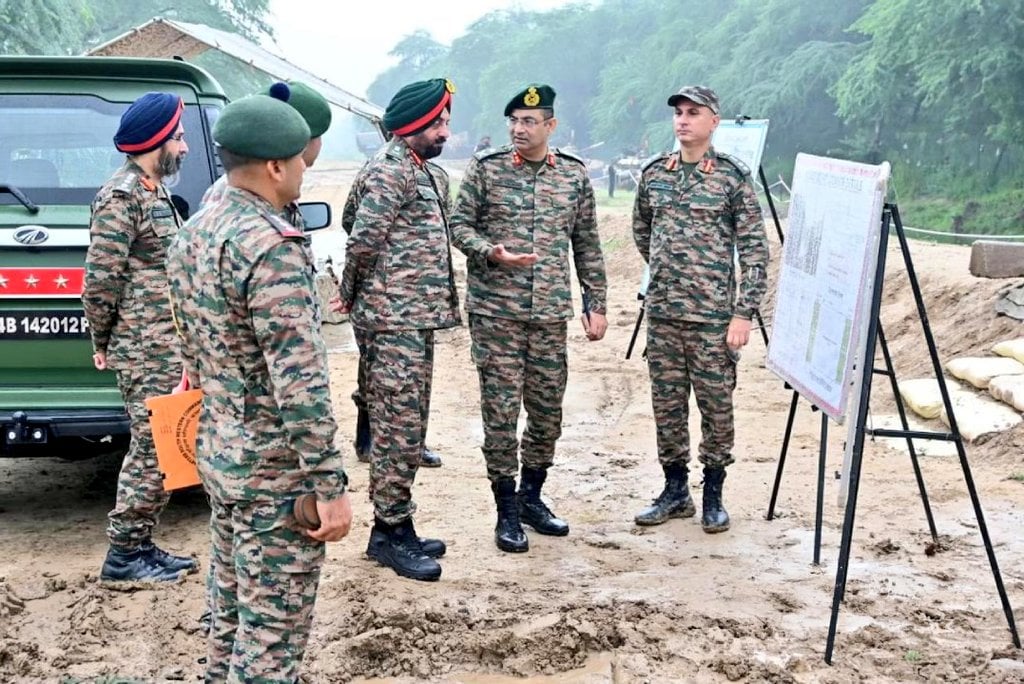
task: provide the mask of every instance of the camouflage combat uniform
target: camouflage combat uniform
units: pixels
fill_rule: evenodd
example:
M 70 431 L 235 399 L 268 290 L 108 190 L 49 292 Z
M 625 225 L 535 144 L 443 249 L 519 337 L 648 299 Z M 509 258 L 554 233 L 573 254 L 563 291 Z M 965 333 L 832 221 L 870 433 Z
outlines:
M 187 370 L 205 393 L 197 438 L 198 471 L 212 504 L 211 532 L 216 583 L 207 680 L 296 682 L 310 628 L 325 545 L 302 534 L 291 512 L 293 500 L 302 493 L 315 492 L 320 501 L 331 501 L 343 495 L 347 481 L 334 440 L 336 429 L 330 398 L 326 352 L 315 317 L 311 270 L 303 233 L 281 219 L 272 205 L 248 191 L 230 187 L 216 204 L 207 204 L 187 223 L 171 250 L 168 267 L 174 308 L 183 342 L 182 350 Z
M 153 182 L 135 162 L 128 160 L 99 191 L 92 205 L 90 235 L 82 300 L 96 352 L 106 352 L 108 367 L 114 370 L 130 421 L 131 442 L 119 475 L 115 508 L 109 514 L 108 535 L 112 546 L 131 550 L 148 542 L 168 499 L 157 464 L 156 453 L 144 399 L 169 393 L 180 380 L 181 367 L 167 291 L 166 252 L 181 223 L 164 185 Z
M 450 203 L 448 175 L 437 165 L 424 161 L 398 136 L 367 162 L 354 187 L 357 205 L 346 250 L 346 261 L 341 280 L 341 301 L 353 303 L 350 317 L 354 330 L 365 332 L 367 396 L 373 442 L 370 491 L 376 518 L 392 526 L 404 522 L 416 511 L 410 492 L 423 453 L 432 382 L 434 330 L 458 326 L 461 322 L 452 264 L 447 218 Z
M 699 460 L 704 466 L 723 467 L 733 462 L 734 431 L 732 393 L 736 383 L 736 364 L 740 355 L 725 344 L 728 325 L 732 317 L 752 318 L 765 291 L 768 250 L 762 213 L 746 167 L 739 160 L 712 149 L 690 170 L 675 152 L 656 156 L 644 165 L 633 212 L 633 237 L 643 259 L 650 264 L 650 284 L 645 298 L 648 321 L 648 359 L 659 456 L 662 465 L 686 464 L 689 460 L 688 403 L 691 384 L 702 416 Z M 737 277 L 734 254 L 738 255 L 740 281 L 737 295 Z
M 367 332 L 353 325 L 353 332 L 359 352 L 359 357 L 357 371 L 357 387 L 351 397 L 358 410 L 364 411 L 368 410 L 367 397 L 367 369 L 366 356 L 370 337 Z M 342 222 L 342 227 L 346 234 L 351 235 L 360 201 L 361 193 L 360 189 L 364 182 L 368 166 L 373 159 L 367 161 L 360 170 L 352 184 L 343 209 Z M 426 439 L 427 421 L 425 418 L 423 426 L 424 444 Z
M 478 369 L 485 436 L 483 450 L 490 480 L 517 476 L 518 468 L 517 422 L 521 403 L 527 410 L 527 423 L 522 442 L 522 466 L 544 470 L 553 463 L 555 443 L 561 434 L 562 401 L 567 380 L 566 320 L 572 318 L 569 253 L 570 247 L 581 287 L 589 293 L 591 311 L 604 314 L 606 303 L 606 279 L 596 220 L 595 200 L 584 162 L 577 157 L 554 148 L 537 170 L 510 146 L 479 152 L 466 170 L 450 225 L 455 246 L 467 255 L 468 273 L 467 311 L 470 317 L 473 359 Z M 487 256 L 497 243 L 514 253 L 536 253 L 539 259 L 532 267 L 516 268 L 489 262 Z

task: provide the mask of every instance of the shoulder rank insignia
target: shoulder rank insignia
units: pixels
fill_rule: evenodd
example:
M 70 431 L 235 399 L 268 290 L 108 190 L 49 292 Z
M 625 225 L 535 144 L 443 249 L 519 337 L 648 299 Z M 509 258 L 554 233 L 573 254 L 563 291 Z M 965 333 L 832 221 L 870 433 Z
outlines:
M 664 152 L 650 157 L 642 163 L 641 168 L 641 172 L 645 171 L 656 163 L 669 157 L 672 153 L 668 152 Z
M 559 156 L 570 159 L 582 165 L 586 166 L 585 160 L 581 157 L 569 151 L 558 148 L 555 148 L 553 152 Z
M 277 231 L 282 237 L 289 238 L 304 238 L 305 234 L 302 230 L 290 224 L 282 218 L 278 216 L 264 212 L 262 215 Z
M 743 176 L 747 176 L 751 175 L 751 170 L 742 160 L 732 155 L 722 152 L 716 152 L 716 156 L 721 159 L 727 162 L 737 169 Z
M 504 146 L 487 148 L 473 155 L 478 161 L 482 161 L 486 159 L 510 152 L 512 149 L 510 145 L 506 145 Z

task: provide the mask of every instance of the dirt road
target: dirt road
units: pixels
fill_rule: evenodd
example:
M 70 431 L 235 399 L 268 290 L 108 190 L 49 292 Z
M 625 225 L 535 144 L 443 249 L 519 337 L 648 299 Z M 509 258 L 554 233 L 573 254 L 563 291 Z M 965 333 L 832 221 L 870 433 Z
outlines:
M 728 534 L 706 536 L 694 518 L 641 530 L 631 519 L 660 489 L 646 369 L 641 359 L 622 359 L 636 312 L 635 287 L 640 269 L 625 213 L 602 214 L 602 226 L 611 283 L 610 330 L 604 342 L 588 343 L 576 321 L 570 329 L 570 376 L 561 442 L 545 494 L 573 529 L 567 539 L 530 535 L 530 553 L 505 555 L 493 546 L 494 507 L 479 450 L 482 441 L 477 384 L 465 327 L 439 335 L 429 443 L 444 456 L 444 468 L 421 471 L 416 488 L 418 531 L 449 541 L 442 580 L 432 584 L 403 580 L 363 558 L 371 518 L 365 467 L 349 459 L 357 522 L 349 539 L 330 546 L 304 671 L 309 681 L 435 681 L 499 683 L 521 675 L 533 682 L 685 682 L 1024 681 L 1024 654 L 1013 649 L 956 458 L 924 457 L 922 464 L 943 546 L 934 555 L 908 458 L 878 441 L 867 445 L 846 603 L 841 611 L 834 666 L 822 662 L 843 515 L 835 505 L 844 431 L 834 427 L 830 442 L 822 566 L 811 565 L 819 418 L 801 404 L 775 521 L 764 520 L 790 398 L 779 379 L 763 368 L 764 346 L 756 339 L 742 357 L 738 397 L 736 461 L 725 484 L 725 501 L 734 521 Z M 0 462 L 0 681 L 195 681 L 203 671 L 204 640 L 197 621 L 203 606 L 202 573 L 159 590 L 118 592 L 95 581 L 105 548 L 104 517 L 113 500 L 116 458 L 69 464 L 52 459 Z M 966 248 L 913 246 L 942 356 L 985 351 L 992 342 L 1021 334 L 1018 324 L 994 316 L 991 305 L 1001 284 L 968 277 Z M 968 450 L 1011 603 L 1024 619 L 1023 482 L 1009 476 L 1024 473 L 1021 429 Z M 909 291 L 895 270 L 889 279 L 883 316 L 900 377 L 920 376 L 926 368 L 923 339 L 911 324 Z M 199 491 L 176 495 L 160 527 L 159 543 L 206 560 L 208 510 Z M 340 443 L 349 454 L 355 415 L 351 400 L 356 359 L 346 325 L 327 330 Z M 339 210 L 344 191 L 327 170 L 315 188 Z M 892 399 L 879 389 L 872 405 L 874 420 L 892 412 Z

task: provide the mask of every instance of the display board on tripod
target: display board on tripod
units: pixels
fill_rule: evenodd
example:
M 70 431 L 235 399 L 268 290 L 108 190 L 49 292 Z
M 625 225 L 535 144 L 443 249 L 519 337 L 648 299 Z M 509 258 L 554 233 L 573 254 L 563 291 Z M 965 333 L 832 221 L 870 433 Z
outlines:
M 798 154 L 794 173 L 787 231 L 776 291 L 776 305 L 766 366 L 837 423 L 845 422 L 848 400 L 855 382 L 854 367 L 865 354 L 867 310 L 875 271 L 883 205 L 890 172 L 889 164 L 871 165 L 804 154 Z

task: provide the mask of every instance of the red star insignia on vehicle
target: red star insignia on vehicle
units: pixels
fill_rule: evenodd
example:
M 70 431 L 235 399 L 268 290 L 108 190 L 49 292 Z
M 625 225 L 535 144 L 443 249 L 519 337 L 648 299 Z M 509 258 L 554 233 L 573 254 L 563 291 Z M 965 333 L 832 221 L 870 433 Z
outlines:
M 25 284 L 32 288 L 36 288 L 38 281 L 40 280 L 31 274 L 25 279 Z
M 0 288 L 5 288 L 7 287 L 7 283 L 8 281 L 6 277 L 1 274 L 0 275 Z
M 63 274 L 59 274 L 55 281 L 57 288 L 67 288 L 68 279 L 63 276 Z

